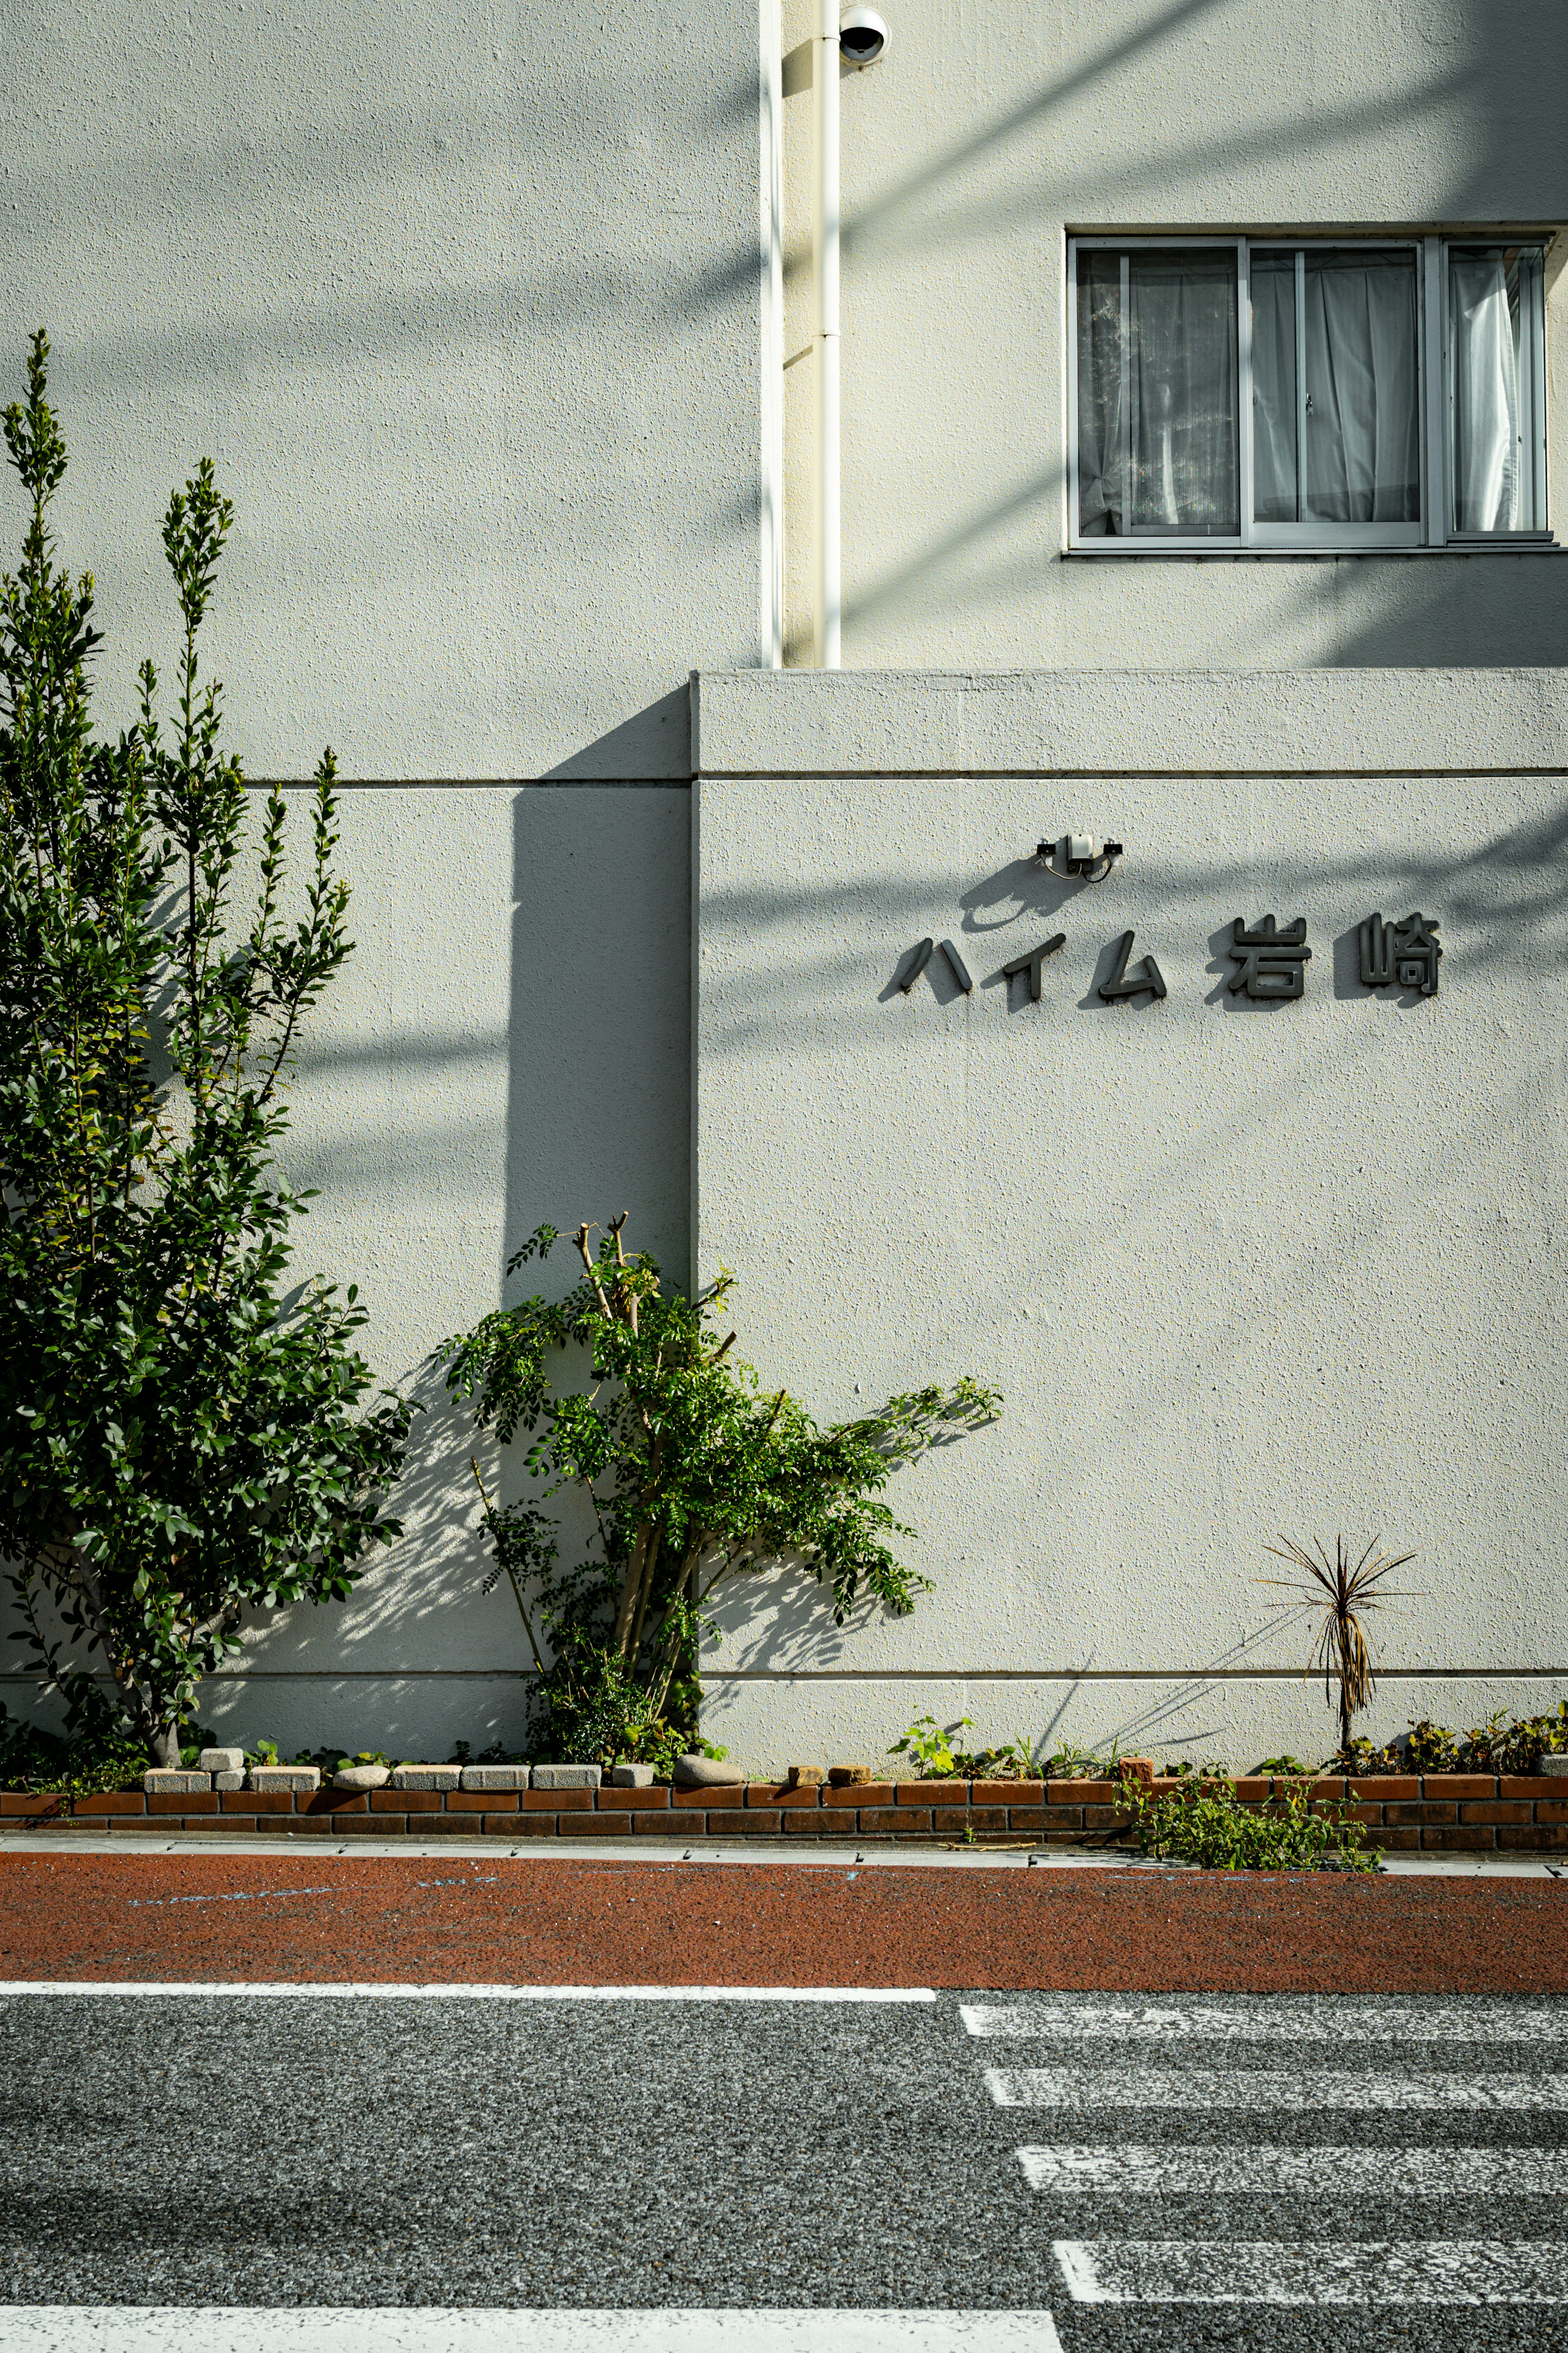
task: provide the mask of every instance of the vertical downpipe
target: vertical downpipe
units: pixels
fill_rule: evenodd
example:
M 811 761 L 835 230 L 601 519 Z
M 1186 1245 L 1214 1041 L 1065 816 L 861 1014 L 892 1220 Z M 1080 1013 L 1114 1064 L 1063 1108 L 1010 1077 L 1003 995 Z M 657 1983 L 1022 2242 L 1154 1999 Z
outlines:
M 839 271 L 840 249 L 839 179 L 839 0 L 817 0 L 814 58 L 813 218 L 815 431 L 814 441 L 814 569 L 813 647 L 815 666 L 828 670 L 841 667 L 840 365 Z

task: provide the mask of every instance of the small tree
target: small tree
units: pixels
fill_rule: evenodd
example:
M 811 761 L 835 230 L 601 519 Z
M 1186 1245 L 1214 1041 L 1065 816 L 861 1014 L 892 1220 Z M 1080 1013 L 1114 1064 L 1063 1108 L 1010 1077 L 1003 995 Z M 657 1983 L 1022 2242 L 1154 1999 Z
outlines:
M 573 1235 L 584 1279 L 558 1304 L 537 1295 L 492 1314 L 436 1352 L 452 1395 L 474 1401 L 475 1420 L 507 1444 L 521 1429 L 533 1438 L 526 1466 L 542 1482 L 538 1498 L 499 1507 L 479 1482 L 499 1576 L 509 1577 L 540 1676 L 551 1736 L 560 1745 L 592 1740 L 591 1755 L 669 1746 L 667 1708 L 689 1729 L 695 1705 L 695 1658 L 707 1603 L 721 1580 L 785 1557 L 800 1559 L 831 1591 L 834 1618 L 842 1624 L 863 1594 L 904 1615 L 931 1582 L 900 1563 L 887 1539 L 912 1534 L 879 1498 L 895 1468 L 993 1419 L 1000 1397 L 971 1378 L 893 1398 L 874 1415 L 823 1430 L 785 1390 L 760 1395 L 752 1368 L 731 1357 L 736 1333 L 720 1338 L 720 1312 L 734 1282 L 727 1271 L 694 1301 L 666 1290 L 653 1259 L 623 1249 L 624 1213 L 593 1250 L 587 1224 Z M 543 1506 L 563 1493 L 584 1499 L 595 1531 L 588 1557 L 561 1572 L 554 1527 Z M 550 1387 L 551 1358 L 572 1346 L 589 1351 L 590 1384 L 556 1392 Z M 559 1233 L 546 1224 L 513 1256 L 507 1272 L 548 1254 Z M 534 1617 L 538 1614 L 552 1656 L 547 1662 Z
M 402 1468 L 411 1406 L 387 1392 L 362 1411 L 372 1377 L 352 1342 L 365 1311 L 320 1282 L 286 1294 L 290 1221 L 305 1206 L 273 1169 L 299 1022 L 351 951 L 344 925 L 349 890 L 330 870 L 337 835 L 331 751 L 317 769 L 311 872 L 300 921 L 283 923 L 285 799 L 274 786 L 260 828 L 258 898 L 247 918 L 235 904 L 247 803 L 239 761 L 220 748 L 221 687 L 200 680 L 196 640 L 233 514 L 206 462 L 170 501 L 162 533 L 184 625 L 172 737 L 160 731 L 153 666 L 143 665 L 138 723 L 112 746 L 93 740 L 89 713 L 92 582 L 57 568 L 47 512 L 68 455 L 47 396 L 47 341 L 40 331 L 31 344 L 27 400 L 5 411 L 5 447 L 32 504 L 19 572 L 0 585 L 0 1546 L 41 1679 L 64 1694 L 74 1728 L 106 1707 L 88 1662 L 102 1655 L 119 1712 L 157 1760 L 178 1763 L 178 1729 L 200 1678 L 235 1649 L 247 1609 L 347 1595 L 370 1546 L 399 1532 L 379 1502 Z

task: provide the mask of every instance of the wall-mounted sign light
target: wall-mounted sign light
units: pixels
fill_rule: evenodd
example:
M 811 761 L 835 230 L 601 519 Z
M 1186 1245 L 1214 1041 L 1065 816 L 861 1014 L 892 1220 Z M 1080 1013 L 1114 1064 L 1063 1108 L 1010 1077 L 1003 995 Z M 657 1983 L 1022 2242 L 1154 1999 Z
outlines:
M 1115 861 L 1123 855 L 1122 844 L 1069 833 L 1056 840 L 1043 840 L 1037 845 L 1037 860 L 1051 872 L 1092 882 L 1101 882 L 1108 877 Z

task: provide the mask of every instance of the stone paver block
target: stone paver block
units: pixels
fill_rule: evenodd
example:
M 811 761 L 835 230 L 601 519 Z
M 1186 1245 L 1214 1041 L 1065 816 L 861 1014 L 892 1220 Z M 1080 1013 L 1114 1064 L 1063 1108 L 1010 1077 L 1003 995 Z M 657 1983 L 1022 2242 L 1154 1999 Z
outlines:
M 529 1788 L 531 1768 L 527 1763 L 470 1765 L 462 1768 L 460 1786 L 464 1791 L 489 1791 L 515 1793 Z
M 595 1789 L 601 1785 L 602 1772 L 598 1765 L 569 1764 L 534 1765 L 531 1770 L 531 1788 L 536 1790 L 582 1790 Z
M 170 1768 L 153 1768 L 142 1776 L 142 1788 L 147 1795 L 169 1796 L 209 1792 L 213 1786 L 209 1772 Z
M 212 1787 L 219 1792 L 232 1792 L 243 1789 L 246 1782 L 246 1773 L 242 1764 L 239 1767 L 214 1770 L 212 1778 Z
M 402 1763 L 394 1769 L 391 1778 L 393 1788 L 399 1790 L 438 1791 L 460 1788 L 463 1768 L 456 1764 Z
M 1541 1776 L 1560 1778 L 1568 1778 L 1568 1755 L 1552 1756 L 1543 1755 L 1540 1759 L 1538 1769 Z
M 653 1785 L 655 1768 L 650 1763 L 621 1762 L 613 1767 L 609 1777 L 612 1788 L 637 1789 L 649 1788 Z
M 201 1749 L 198 1759 L 199 1769 L 213 1774 L 243 1771 L 245 1767 L 245 1756 L 242 1746 L 216 1746 Z
M 255 1766 L 251 1772 L 251 1788 L 258 1792 L 311 1791 L 319 1788 L 321 1781 L 320 1768 L 312 1766 Z

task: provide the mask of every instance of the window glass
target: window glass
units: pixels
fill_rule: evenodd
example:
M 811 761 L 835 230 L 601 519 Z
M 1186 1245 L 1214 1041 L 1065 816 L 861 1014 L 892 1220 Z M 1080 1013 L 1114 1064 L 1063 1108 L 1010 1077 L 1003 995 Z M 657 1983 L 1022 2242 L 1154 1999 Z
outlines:
M 1080 252 L 1079 262 L 1079 531 L 1083 536 L 1148 534 L 1237 536 L 1239 527 L 1237 458 L 1237 267 L 1233 249 Z
M 1452 248 L 1448 257 L 1448 343 L 1453 482 L 1453 527 L 1462 533 L 1545 529 L 1543 249 L 1539 247 Z
M 1419 522 L 1421 513 L 1415 257 L 1413 252 L 1308 251 L 1303 255 L 1301 307 L 1304 323 L 1302 507 L 1306 516 L 1339 523 Z
M 1444 238 L 1431 232 L 1359 242 L 1237 237 L 1202 244 L 1190 231 L 1184 241 L 1071 242 L 1077 301 L 1075 542 L 1156 540 L 1311 550 L 1445 545 L 1453 535 L 1548 534 L 1544 242 Z M 1248 438 L 1247 482 L 1239 480 L 1242 439 Z
M 1293 252 L 1254 252 L 1251 262 L 1254 453 L 1254 515 L 1258 522 L 1294 522 L 1300 519 L 1296 306 L 1297 259 Z

